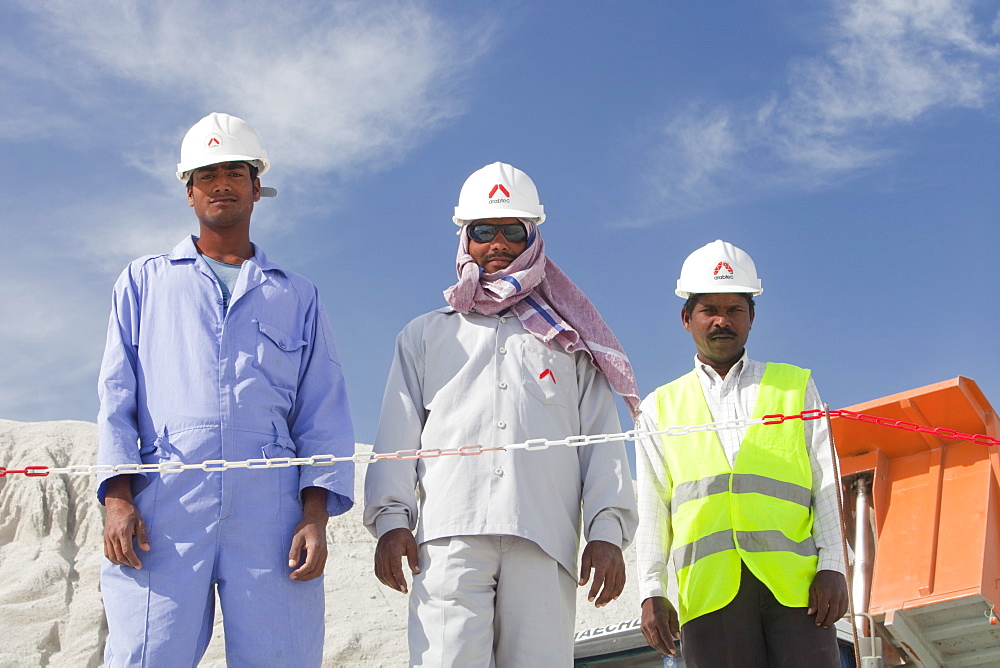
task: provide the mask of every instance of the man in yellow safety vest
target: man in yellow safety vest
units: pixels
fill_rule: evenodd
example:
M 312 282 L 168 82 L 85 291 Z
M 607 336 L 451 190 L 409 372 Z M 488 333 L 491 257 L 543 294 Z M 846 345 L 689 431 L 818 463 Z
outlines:
M 834 623 L 846 613 L 848 601 L 841 544 L 842 533 L 836 497 L 839 480 L 824 420 L 792 420 L 773 425 L 759 424 L 673 436 L 659 435 L 642 438 L 637 445 L 640 526 L 636 539 L 643 632 L 649 644 L 665 654 L 674 655 L 678 637 L 686 666 L 840 666 Z M 756 418 L 771 414 L 792 414 L 823 407 L 809 371 L 787 364 L 763 363 L 748 359 L 745 347 L 754 317 L 754 297 L 763 291 L 750 255 L 721 239 L 695 251 L 684 262 L 675 294 L 687 299 L 680 316 L 697 349 L 694 370 L 655 391 L 643 400 L 638 426 L 651 432 L 674 426 Z M 676 574 L 679 606 L 675 609 L 666 596 L 668 554 Z

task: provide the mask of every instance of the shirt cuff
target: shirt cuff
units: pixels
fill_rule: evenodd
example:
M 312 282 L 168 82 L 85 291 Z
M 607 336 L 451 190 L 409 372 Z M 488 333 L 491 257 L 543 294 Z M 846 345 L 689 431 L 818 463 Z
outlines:
M 832 549 L 819 550 L 817 567 L 817 571 L 824 570 L 834 571 L 846 576 L 846 570 L 844 566 L 842 554 Z
M 408 516 L 404 513 L 383 513 L 378 516 L 375 521 L 376 537 L 379 538 L 388 532 L 396 529 L 403 528 L 410 530 Z
M 599 540 L 613 544 L 621 548 L 623 541 L 623 534 L 620 522 L 616 519 L 610 518 L 605 519 L 597 518 L 591 523 L 587 538 L 588 542 Z
M 306 470 L 300 471 L 299 494 L 308 487 L 318 487 L 327 490 L 327 510 L 329 517 L 336 517 L 349 511 L 354 506 L 353 491 L 353 466 L 340 468 L 336 464 L 333 471 L 324 471 L 315 467 L 301 467 Z M 351 481 L 349 485 L 344 483 L 345 478 Z
M 644 580 L 639 582 L 639 596 L 640 602 L 651 597 L 666 597 L 665 588 L 657 577 Z
M 131 486 L 133 498 L 150 484 L 149 476 L 145 473 L 124 473 L 122 474 L 105 474 L 97 476 L 97 496 L 99 501 L 102 505 L 106 503 L 107 484 L 111 479 L 120 475 L 127 475 L 131 476 Z

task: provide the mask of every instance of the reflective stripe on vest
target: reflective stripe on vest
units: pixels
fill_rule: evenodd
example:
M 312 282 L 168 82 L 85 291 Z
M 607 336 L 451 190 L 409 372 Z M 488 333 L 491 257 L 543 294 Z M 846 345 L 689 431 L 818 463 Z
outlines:
M 729 482 L 732 477 L 732 493 L 758 493 L 792 502 L 807 507 L 811 507 L 811 490 L 797 485 L 754 474 L 723 474 L 695 481 L 680 483 L 674 487 L 671 502 L 671 512 L 675 513 L 681 504 L 715 494 L 729 491 Z
M 812 537 L 812 478 L 802 421 L 789 421 L 779 425 L 752 425 L 747 429 L 733 468 L 729 465 L 716 432 L 699 432 L 678 436 L 660 436 L 672 483 L 669 506 L 674 539 L 671 557 L 677 575 L 679 591 L 678 609 L 681 623 L 724 607 L 733 599 L 739 586 L 741 560 L 774 594 L 783 605 L 794 607 L 808 606 L 808 589 L 816 570 L 817 553 Z M 767 364 L 751 418 L 779 412 L 792 415 L 803 410 L 809 371 L 789 365 Z M 659 428 L 677 424 L 696 424 L 713 421 L 695 370 L 656 391 Z

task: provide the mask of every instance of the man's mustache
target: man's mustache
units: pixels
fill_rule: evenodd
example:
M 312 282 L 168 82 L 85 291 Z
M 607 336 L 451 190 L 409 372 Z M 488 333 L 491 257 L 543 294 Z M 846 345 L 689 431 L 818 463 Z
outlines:
M 715 329 L 709 334 L 709 338 L 715 338 L 719 336 L 728 336 L 735 337 L 738 335 L 733 330 L 727 327 L 721 327 L 716 329 Z
M 502 252 L 498 252 L 494 253 L 485 255 L 482 261 L 485 263 L 501 258 L 508 259 L 512 261 L 518 256 L 508 253 Z

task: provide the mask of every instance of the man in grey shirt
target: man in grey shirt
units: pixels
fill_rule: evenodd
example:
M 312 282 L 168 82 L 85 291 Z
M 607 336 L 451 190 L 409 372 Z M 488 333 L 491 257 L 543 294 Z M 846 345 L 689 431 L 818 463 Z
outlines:
M 414 576 L 410 598 L 409 641 L 411 665 L 571 665 L 576 585 L 592 582 L 588 598 L 600 607 L 620 595 L 626 578 L 621 550 L 630 541 L 637 522 L 631 480 L 622 441 L 581 447 L 552 447 L 539 451 L 490 451 L 476 456 L 380 461 L 367 470 L 365 524 L 379 539 L 375 557 L 375 574 L 386 585 L 404 593 L 408 591 L 401 560 L 404 555 Z M 478 444 L 488 449 L 533 439 L 620 432 L 612 385 L 634 409 L 638 398 L 631 367 L 617 340 L 587 298 L 546 256 L 538 227 L 545 219 L 534 184 L 522 171 L 498 162 L 473 173 L 462 188 L 454 219 L 461 227 L 457 266 L 459 281 L 444 293 L 450 305 L 414 319 L 399 335 L 385 393 L 375 452 L 463 447 Z M 577 570 L 581 522 L 588 542 Z

